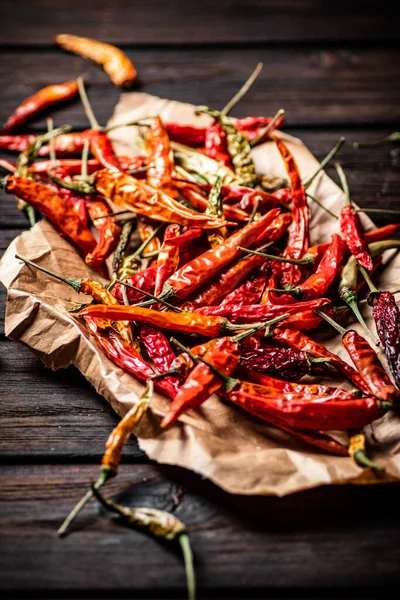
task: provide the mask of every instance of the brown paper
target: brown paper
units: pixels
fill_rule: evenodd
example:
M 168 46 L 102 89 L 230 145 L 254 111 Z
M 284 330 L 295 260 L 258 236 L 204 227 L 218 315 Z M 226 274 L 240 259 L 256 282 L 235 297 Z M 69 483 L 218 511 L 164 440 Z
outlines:
M 160 417 L 165 414 L 169 401 L 155 393 L 150 412 L 140 424 L 137 433 L 140 447 L 154 460 L 188 468 L 209 478 L 229 492 L 247 494 L 283 495 L 325 484 L 335 484 L 348 482 L 373 483 L 400 479 L 400 419 L 390 413 L 374 424 L 374 434 L 379 443 L 373 443 L 367 427 L 372 459 L 385 468 L 385 475 L 380 477 L 358 467 L 351 458 L 330 456 L 317 451 L 279 430 L 213 397 L 197 410 L 182 417 L 181 422 L 165 431 L 160 431 Z M 143 386 L 108 360 L 82 326 L 68 311 L 71 306 L 88 299 L 64 284 L 20 263 L 14 256 L 16 252 L 48 268 L 67 276 L 81 277 L 94 275 L 71 245 L 59 236 L 49 222 L 42 221 L 12 241 L 0 264 L 0 279 L 8 289 L 6 313 L 6 335 L 29 346 L 47 366 L 57 369 L 75 365 L 122 417 L 143 391 Z M 194 117 L 192 105 L 162 99 L 139 93 L 122 95 L 110 124 L 123 123 L 158 114 L 165 120 L 197 124 L 208 123 L 208 116 Z M 286 176 L 283 163 L 273 143 L 266 143 L 253 150 L 258 172 Z M 323 173 L 312 186 L 311 193 L 337 214 L 344 201 L 343 192 Z M 312 243 L 329 240 L 332 233 L 337 230 L 337 222 L 316 204 L 311 204 L 312 215 L 311 232 Z M 314 172 L 318 163 L 300 140 L 281 133 L 297 161 L 304 178 Z M 398 289 L 400 282 L 400 259 L 396 256 L 384 272 L 379 284 L 382 289 Z M 136 151 L 133 141 L 135 137 L 132 128 L 122 128 L 112 132 L 119 153 Z M 348 361 L 337 335 L 327 342 L 328 347 Z M 366 310 L 367 321 L 371 324 L 370 309 Z M 367 218 L 364 223 L 371 229 L 372 224 Z M 342 432 L 333 436 L 343 438 Z

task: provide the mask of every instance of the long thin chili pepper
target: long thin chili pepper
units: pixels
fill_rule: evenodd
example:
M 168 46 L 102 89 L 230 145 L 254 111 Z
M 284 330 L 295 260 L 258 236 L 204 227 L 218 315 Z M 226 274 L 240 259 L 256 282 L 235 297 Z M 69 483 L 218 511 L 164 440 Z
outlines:
M 149 218 L 142 215 L 137 215 L 137 229 L 140 238 L 143 243 L 149 240 L 146 249 L 147 253 L 155 252 L 160 250 L 161 246 L 161 242 L 158 235 L 154 235 L 154 231 L 159 227 L 159 223 Z
M 181 225 L 209 229 L 218 228 L 225 225 L 225 221 L 220 219 L 213 219 L 190 210 L 161 192 L 153 189 L 142 182 L 124 173 L 104 169 L 94 174 L 95 188 L 103 195 L 118 205 L 158 221 L 173 222 Z
M 179 235 L 168 240 L 169 245 L 176 246 L 181 246 L 186 245 L 191 242 L 199 238 L 202 234 L 202 229 L 192 228 Z
M 29 170 L 33 173 L 39 175 L 47 175 L 50 168 L 61 167 L 67 171 L 69 175 L 80 175 L 82 167 L 82 159 L 64 158 L 62 159 L 58 159 L 53 165 L 51 161 L 44 160 L 31 165 Z M 135 155 L 131 156 L 118 156 L 123 171 L 137 171 L 148 167 L 148 161 L 147 157 L 139 155 Z M 94 172 L 103 168 L 100 162 L 96 159 L 90 159 L 87 162 L 88 175 L 93 174 Z M 47 146 L 43 146 L 37 155 L 41 156 L 42 150 L 48 148 Z M 57 141 L 61 136 L 60 136 L 54 140 L 55 148 L 56 150 Z M 143 171 L 143 178 L 146 174 L 146 171 Z
M 66 203 L 62 198 L 49 188 L 41 184 L 24 177 L 11 175 L 6 178 L 5 189 L 8 193 L 12 193 L 43 213 L 54 225 L 58 229 L 63 233 L 83 251 L 85 255 L 92 251 L 96 245 L 96 241 L 90 231 L 84 227 L 81 221 L 72 208 L 68 207 Z
M 93 199 L 87 203 L 89 215 L 100 234 L 97 244 L 93 251 L 88 254 L 85 258 L 85 262 L 92 266 L 98 266 L 104 263 L 105 259 L 108 258 L 117 246 L 121 232 L 121 228 L 116 222 L 115 217 L 108 216 L 111 211 L 106 203 L 100 199 Z
M 20 127 L 38 113 L 51 106 L 59 102 L 65 102 L 75 97 L 78 93 L 78 89 L 76 81 L 69 81 L 64 83 L 47 86 L 23 101 L 9 118 L 0 130 L 1 134 L 7 134 Z
M 349 355 L 368 388 L 369 392 L 381 400 L 387 402 L 392 402 L 396 400 L 400 397 L 400 393 L 391 382 L 384 370 L 375 351 L 370 346 L 366 340 L 355 330 L 346 330 L 328 316 L 321 313 L 322 317 L 341 334 L 343 346 L 345 347 Z
M 305 192 L 297 165 L 291 153 L 283 141 L 275 136 L 272 136 L 283 159 L 291 184 L 293 201 L 292 216 L 292 222 L 289 232 L 288 243 L 282 255 L 286 258 L 292 258 L 297 259 L 302 258 L 308 249 L 309 245 L 309 229 L 310 213 Z M 287 264 L 282 266 L 281 275 L 281 281 L 282 285 L 296 285 L 300 283 L 303 277 L 301 267 L 297 265 Z
M 222 218 L 224 215 L 222 197 L 221 191 L 222 185 L 221 179 L 218 176 L 209 194 L 208 201 L 208 206 L 206 212 L 209 215 L 218 218 Z M 209 232 L 206 234 L 211 247 L 214 247 L 222 243 L 227 236 L 227 228 L 225 227 L 217 231 Z
M 228 150 L 227 139 L 226 133 L 221 123 L 220 122 L 216 122 L 205 131 L 204 151 L 206 155 L 229 168 L 233 168 L 231 155 Z
M 178 268 L 180 255 L 179 246 L 171 245 L 170 240 L 178 236 L 180 232 L 180 226 L 178 225 L 172 224 L 167 226 L 166 230 L 165 230 L 163 243 L 157 259 L 156 274 L 154 293 L 157 297 L 161 292 L 165 283 L 168 279 Z
M 147 355 L 151 362 L 156 368 L 161 375 L 168 372 L 175 359 L 175 355 L 168 340 L 162 331 L 158 328 L 146 323 L 140 323 L 138 326 L 138 331 L 139 339 L 146 351 Z M 177 377 L 171 376 L 167 376 L 162 379 L 167 382 L 174 388 L 179 395 L 180 381 Z
M 221 303 L 221 307 L 228 304 L 245 305 L 257 304 L 264 290 L 266 283 L 266 273 L 260 271 L 246 281 L 237 288 L 228 294 Z
M 155 189 L 164 191 L 171 198 L 177 199 L 178 195 L 177 190 L 172 181 L 172 176 L 174 169 L 174 165 L 173 152 L 170 143 L 170 139 L 162 121 L 158 116 L 151 120 L 146 142 L 149 157 L 149 161 L 152 165 L 147 172 L 147 181 L 149 185 Z
M 363 233 L 361 222 L 358 214 L 351 203 L 349 190 L 346 178 L 342 167 L 338 164 L 335 165 L 343 188 L 346 195 L 347 204 L 342 209 L 340 215 L 340 231 L 350 251 L 355 257 L 361 265 L 369 271 L 373 268 L 372 258 L 369 252 L 367 242 Z
M 196 127 L 189 125 L 183 125 L 178 123 L 166 122 L 164 125 L 170 139 L 181 144 L 196 148 L 197 147 L 203 147 L 205 142 L 205 136 L 207 129 Z
M 369 394 L 370 390 L 358 372 L 352 367 L 335 354 L 329 351 L 321 344 L 313 340 L 304 334 L 298 331 L 287 329 L 278 328 L 273 331 L 273 338 L 278 341 L 285 343 L 292 348 L 306 352 L 311 356 L 319 358 L 329 358 L 329 365 L 333 367 L 342 374 L 364 393 Z
M 128 277 L 121 278 L 131 285 L 145 292 L 153 292 L 155 285 L 156 269 L 153 265 L 146 269 L 133 274 Z M 135 304 L 145 299 L 144 294 L 137 292 L 130 287 L 126 287 L 129 304 Z M 116 283 L 111 293 L 122 303 L 123 301 L 123 290 L 124 286 L 118 283 Z
M 69 34 L 60 34 L 55 37 L 55 41 L 61 48 L 79 55 L 92 61 L 102 66 L 104 70 L 109 76 L 111 80 L 115 85 L 130 88 L 135 81 L 137 77 L 136 69 L 128 57 L 119 49 L 111 44 L 103 43 L 93 39 Z
M 97 488 L 93 485 L 92 489 L 95 496 L 107 510 L 116 513 L 132 526 L 149 531 L 154 536 L 169 541 L 178 539 L 183 555 L 185 565 L 188 593 L 188 600 L 196 600 L 195 583 L 195 578 L 192 553 L 189 538 L 186 527 L 178 518 L 168 512 L 155 509 L 135 507 L 136 508 L 128 508 L 112 502 L 104 498 Z
M 246 226 L 232 235 L 220 245 L 211 249 L 197 258 L 182 267 L 165 283 L 161 296 L 166 299 L 181 300 L 185 298 L 192 292 L 233 260 L 239 254 L 238 246 L 249 247 L 262 239 L 268 226 L 280 213 L 280 209 L 275 209 L 270 211 L 260 219 Z

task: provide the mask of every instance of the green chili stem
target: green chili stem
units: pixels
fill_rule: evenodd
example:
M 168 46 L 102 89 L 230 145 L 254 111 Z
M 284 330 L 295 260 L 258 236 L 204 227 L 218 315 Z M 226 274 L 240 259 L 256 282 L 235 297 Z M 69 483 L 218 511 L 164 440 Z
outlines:
M 308 188 L 319 173 L 324 170 L 326 166 L 331 160 L 339 151 L 345 142 L 345 138 L 341 137 L 333 148 L 326 156 L 321 162 L 318 168 L 311 177 L 308 178 L 304 183 L 304 188 L 308 190 Z
M 302 259 L 291 259 L 264 253 L 257 250 L 247 249 L 239 246 L 238 249 L 242 251 L 247 253 L 252 254 L 263 257 L 267 259 L 274 260 L 278 262 L 288 263 L 292 264 L 301 265 L 314 265 L 314 259 L 313 255 L 309 254 L 305 254 Z M 285 289 L 280 291 L 285 292 Z
M 248 222 L 248 224 L 252 223 L 254 220 L 257 213 L 262 199 L 261 197 L 257 197 L 256 200 L 255 204 L 249 219 Z
M 155 257 L 159 255 L 160 254 L 160 250 L 156 250 L 144 255 L 143 253 L 142 258 L 143 258 L 147 259 Z
M 81 179 L 86 182 L 88 175 L 88 162 L 89 148 L 90 144 L 89 139 L 86 139 L 84 143 L 83 149 L 82 152 L 82 157 L 81 162 L 82 160 L 81 169 Z
M 30 226 L 31 227 L 32 227 L 36 224 L 37 220 L 36 216 L 36 212 L 33 206 L 26 204 L 23 209 L 28 219 Z
M 377 289 L 376 287 L 372 281 L 367 271 L 361 264 L 357 262 L 357 266 L 359 270 L 363 276 L 371 292 L 375 293 L 379 291 Z
M 56 165 L 56 156 L 54 144 L 54 137 L 51 137 L 49 143 L 49 153 L 52 167 L 53 169 Z M 53 131 L 54 127 L 53 119 L 49 117 L 47 120 L 47 125 L 48 133 L 50 133 Z
M 400 132 L 393 132 L 393 133 L 385 137 L 378 140 L 363 142 L 353 142 L 353 148 L 364 148 L 375 147 L 389 143 L 393 143 L 400 142 Z
M 346 199 L 346 204 L 351 205 L 350 193 L 346 176 L 340 164 L 341 163 L 335 163 L 335 167 L 337 171 L 344 193 L 345 191 Z
M 268 321 L 251 326 L 249 330 L 244 332 L 237 335 L 232 338 L 235 342 L 239 343 L 249 336 L 260 330 L 265 328 L 267 332 L 269 332 L 271 326 L 291 316 L 288 312 L 286 314 L 278 316 Z
M 380 471 L 382 470 L 382 467 L 380 467 L 375 463 L 369 459 L 365 451 L 361 449 L 354 452 L 353 457 L 354 460 L 359 466 L 369 468 Z
M 174 311 L 178 313 L 186 312 L 160 298 L 150 293 L 119 279 L 116 279 L 115 282 L 120 284 L 125 287 L 132 289 L 150 298 L 154 301 L 161 304 Z
M 360 324 L 369 337 L 371 337 L 375 344 L 379 346 L 379 341 L 377 337 L 371 332 L 367 326 L 363 317 L 359 309 L 357 298 L 355 291 L 351 290 L 345 287 L 340 295 L 350 308 L 354 314 Z
M 331 216 L 336 219 L 340 218 L 321 203 L 323 202 L 321 202 L 313 196 L 307 192 L 307 197 L 309 198 L 321 208 Z
M 138 257 L 138 258 L 142 255 L 143 251 L 158 233 L 163 226 L 162 222 L 151 234 L 137 249 L 131 256 L 134 257 Z
M 48 177 L 53 181 L 60 187 L 74 191 L 77 191 L 81 193 L 86 194 L 92 195 L 96 193 L 96 188 L 87 182 L 82 181 L 78 183 L 72 182 L 67 182 L 55 176 L 48 170 Z
M 250 76 L 235 95 L 231 99 L 225 106 L 222 110 L 220 114 L 228 115 L 234 107 L 245 95 L 249 90 L 257 78 L 261 71 L 263 67 L 263 63 L 260 62 Z
M 343 336 L 346 332 L 347 330 L 342 327 L 335 321 L 320 309 L 314 309 L 314 312 L 317 314 L 327 322 L 334 328 Z
M 355 212 L 375 213 L 389 214 L 398 215 L 400 214 L 399 210 L 388 209 L 370 208 L 360 208 L 355 210 L 357 211 Z
M 285 110 L 281 108 L 276 113 L 270 122 L 264 129 L 259 136 L 250 142 L 249 142 L 251 147 L 255 147 L 266 135 L 274 126 L 280 117 L 284 115 L 285 114 Z
M 126 210 L 122 210 L 124 211 L 111 212 L 106 215 L 106 217 L 104 216 L 100 216 L 93 219 L 91 220 L 94 222 L 101 219 L 108 217 L 118 216 L 124 214 L 132 214 L 130 215 L 134 216 L 134 213 L 131 212 L 133 211 Z
M 182 552 L 184 561 L 186 577 L 188 594 L 188 600 L 196 600 L 196 589 L 195 574 L 193 564 L 193 556 L 190 543 L 189 537 L 187 533 L 183 533 L 179 535 L 179 542 Z
M 17 254 L 16 253 L 15 258 L 41 271 L 50 276 L 63 282 L 70 286 L 78 292 L 80 291 L 81 279 L 74 278 L 64 277 L 45 268 Z
M 151 168 L 155 167 L 154 166 L 154 164 L 148 164 L 148 165 L 135 169 L 128 170 L 127 173 L 132 176 L 145 172 Z
M 75 506 L 64 521 L 60 527 L 57 532 L 60 537 L 65 535 L 70 525 L 77 515 L 92 497 L 94 492 L 90 488 L 87 492 Z M 113 474 L 110 469 L 102 468 L 98 479 L 94 485 L 95 489 L 100 489 L 105 483 Z
M 89 121 L 92 130 L 100 130 L 101 128 L 95 116 L 87 95 L 84 83 L 83 77 L 81 76 L 77 78 L 77 82 L 80 98 L 84 108 L 85 113 Z

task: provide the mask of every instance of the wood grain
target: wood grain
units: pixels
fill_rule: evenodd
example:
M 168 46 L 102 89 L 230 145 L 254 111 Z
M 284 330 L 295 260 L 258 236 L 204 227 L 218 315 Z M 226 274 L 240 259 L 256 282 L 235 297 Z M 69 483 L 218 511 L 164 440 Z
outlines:
M 184 44 L 283 42 L 300 42 L 320 40 L 398 40 L 398 33 L 390 2 L 336 0 L 333 4 L 316 0 L 298 0 L 294 3 L 289 0 L 251 0 L 244 2 L 233 0 L 206 1 L 201 2 L 172 0 L 165 2 L 158 0 L 141 0 L 133 2 L 129 0 L 113 0 L 112 4 L 107 0 L 88 0 L 84 3 L 79 0 L 59 0 L 52 2 L 37 0 L 33 3 L 28 0 L 3 0 L 1 7 L 3 11 L 1 38 L 1 44 L 49 45 L 56 33 L 66 32 L 89 36 L 106 41 L 125 45 Z

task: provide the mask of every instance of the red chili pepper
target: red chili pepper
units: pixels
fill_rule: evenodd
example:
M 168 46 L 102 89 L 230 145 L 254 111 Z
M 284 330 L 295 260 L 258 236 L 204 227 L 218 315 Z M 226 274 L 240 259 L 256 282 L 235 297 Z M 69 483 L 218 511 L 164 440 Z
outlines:
M 90 137 L 89 135 L 90 143 L 90 148 L 94 156 L 104 168 L 111 169 L 115 169 L 118 171 L 123 171 L 122 166 L 114 151 L 111 141 L 106 133 L 102 131 L 92 130 Z
M 168 371 L 176 358 L 166 337 L 161 330 L 147 323 L 141 323 L 138 327 L 139 338 L 145 349 L 150 360 L 160 373 L 164 373 Z M 168 382 L 175 390 L 178 394 L 180 384 L 178 377 L 167 376 L 162 380 Z
M 377 332 L 387 359 L 391 372 L 397 387 L 400 387 L 400 311 L 396 303 L 394 295 L 388 291 L 383 292 L 376 292 L 372 294 L 369 300 L 370 304 L 372 304 L 373 314 Z
M 368 249 L 368 244 L 363 234 L 361 222 L 358 214 L 351 205 L 347 205 L 341 210 L 340 217 L 340 230 L 351 252 L 356 258 L 361 265 L 369 271 L 371 271 L 373 267 L 372 259 Z
M 186 145 L 192 147 L 200 147 L 204 146 L 205 140 L 206 128 L 200 128 L 188 125 L 183 125 L 176 123 L 165 123 L 165 127 L 167 132 L 170 139 L 178 143 Z
M 240 251 L 238 246 L 248 247 L 260 241 L 264 238 L 266 227 L 279 215 L 280 209 L 274 209 L 256 221 L 246 226 L 232 235 L 217 247 L 213 248 L 179 269 L 165 284 L 161 296 L 166 299 L 182 300 L 208 280 L 226 265 L 233 261 Z
M 100 233 L 98 242 L 94 250 L 85 257 L 85 262 L 92 266 L 98 266 L 102 264 L 115 249 L 118 244 L 121 228 L 117 225 L 115 217 L 108 216 L 111 211 L 107 204 L 102 199 L 95 199 L 89 201 L 87 205 L 90 218 L 92 219 L 94 226 L 98 229 Z
M 38 113 L 58 102 L 64 102 L 74 97 L 78 94 L 78 89 L 76 81 L 68 81 L 68 82 L 48 86 L 31 96 L 25 99 L 8 119 L 0 131 L 4 134 L 15 130 L 20 127 Z
M 273 304 L 272 292 L 269 291 L 269 288 L 276 289 L 279 284 L 281 277 L 281 267 L 282 263 L 274 261 L 271 261 L 270 266 L 270 275 L 264 292 L 260 301 L 261 305 Z
M 354 330 L 350 330 L 345 333 L 342 338 L 342 342 L 352 360 L 365 383 L 370 393 L 382 400 L 392 402 L 399 398 L 400 392 L 395 388 L 386 374 L 375 352 L 364 338 Z
M 248 350 L 243 350 L 240 359 L 240 368 L 257 372 L 270 375 L 270 376 L 285 380 L 285 382 L 293 381 L 297 381 L 310 372 L 311 366 L 311 362 L 307 357 L 306 353 L 292 348 L 287 348 L 279 346 L 275 343 L 260 343 L 259 347 Z M 239 374 L 243 373 L 239 368 Z M 242 378 L 247 380 L 247 376 Z M 257 383 L 262 383 L 258 380 Z
M 83 251 L 85 255 L 93 251 L 96 245 L 96 240 L 88 229 L 84 227 L 81 221 L 72 208 L 68 207 L 66 202 L 50 188 L 30 179 L 22 177 L 9 175 L 7 179 L 5 188 L 8 193 L 12 193 L 43 213 L 53 224 L 58 229 L 63 233 Z
M 295 428 L 317 430 L 344 430 L 359 429 L 381 417 L 383 413 L 381 403 L 374 398 L 369 397 L 357 400 L 338 400 L 333 396 L 318 397 L 320 396 L 301 394 L 297 395 L 284 393 L 277 391 L 267 395 L 266 388 L 252 384 L 242 382 L 240 388 L 231 392 L 227 396 L 230 401 L 252 414 L 268 421 L 269 416 L 276 417 L 288 425 Z
M 256 304 L 260 298 L 264 290 L 266 283 L 266 273 L 259 272 L 253 276 L 225 297 L 220 306 L 234 304 L 238 306 Z
M 96 324 L 96 320 L 91 318 L 84 318 L 89 331 L 94 337 L 109 359 L 124 370 L 142 381 L 146 381 L 156 375 L 150 367 L 129 344 L 120 338 L 112 329 L 106 330 L 100 330 Z M 171 385 L 169 381 L 163 380 L 155 380 L 154 385 L 156 389 L 172 398 L 176 396 L 176 391 L 175 387 Z
M 293 219 L 289 234 L 288 243 L 283 255 L 286 258 L 301 259 L 306 252 L 309 246 L 309 228 L 310 212 L 308 207 L 306 194 L 297 165 L 292 155 L 286 145 L 279 138 L 272 136 L 285 163 L 286 169 L 291 183 L 293 202 L 292 215 Z M 299 284 L 303 277 L 303 271 L 299 265 L 287 264 L 283 264 L 281 281 L 282 285 L 290 284 L 295 285 Z
M 188 183 L 181 181 L 176 181 L 176 185 L 184 197 L 198 210 L 202 212 L 206 212 L 208 205 L 208 200 L 199 192 L 196 184 Z M 244 222 L 248 221 L 248 213 L 238 208 L 223 204 L 223 209 L 224 217 L 231 221 Z
M 17 167 L 15 164 L 8 160 L 3 158 L 0 158 L 0 168 L 1 168 L 10 173 L 15 173 L 16 169 L 17 171 Z
M 146 242 L 151 236 L 152 238 L 149 242 L 146 247 L 146 253 L 158 252 L 161 247 L 161 243 L 159 237 L 156 235 L 154 235 L 156 229 L 159 224 L 155 221 L 151 219 L 141 215 L 137 215 L 137 229 L 141 242 Z
M 129 284 L 135 287 L 139 288 L 145 292 L 153 293 L 155 284 L 156 270 L 154 266 L 151 266 L 146 269 L 138 272 L 125 280 Z M 136 304 L 147 298 L 146 296 L 126 286 L 126 291 L 129 303 L 132 304 Z M 124 301 L 122 290 L 124 286 L 118 283 L 117 283 L 112 290 L 112 293 L 122 304 Z
M 201 229 L 192 228 L 187 230 L 187 231 L 168 240 L 169 245 L 179 247 L 190 243 L 198 238 L 203 234 Z
M 258 189 L 256 190 L 244 186 L 226 185 L 221 188 L 222 199 L 224 203 L 228 205 L 244 211 L 250 215 L 258 204 L 258 210 L 262 213 L 285 204 L 284 200 L 288 200 L 286 204 L 291 203 L 291 191 L 287 188 L 290 194 L 286 194 L 277 195 L 277 192 L 270 194 Z M 203 190 L 209 193 L 212 187 L 210 184 L 203 184 L 198 182 L 196 185 Z
M 172 180 L 172 176 L 174 169 L 174 159 L 169 137 L 161 119 L 157 117 L 152 119 L 146 141 L 149 157 L 149 162 L 152 166 L 147 170 L 147 181 L 150 186 L 157 190 L 161 190 L 174 199 L 178 199 L 178 192 Z
M 166 229 L 164 235 L 164 240 L 161 249 L 157 258 L 156 277 L 154 295 L 158 296 L 161 292 L 165 282 L 177 269 L 179 265 L 179 246 L 170 245 L 170 240 L 178 236 L 180 232 L 180 225 L 170 224 Z
M 282 305 L 256 305 L 238 306 L 234 305 L 212 306 L 195 308 L 197 314 L 209 316 L 222 316 L 229 319 L 233 323 L 253 323 L 262 321 L 286 313 L 293 314 L 302 311 L 320 308 L 326 304 L 330 303 L 330 300 L 326 298 L 321 298 L 308 301 Z
M 284 117 L 283 115 L 278 118 L 273 126 L 266 132 L 264 136 L 260 138 L 261 134 L 270 124 L 273 118 L 271 117 L 249 117 L 237 120 L 235 123 L 236 128 L 243 134 L 247 141 L 252 142 L 258 138 L 258 143 L 262 143 L 271 139 L 272 132 L 281 127 L 284 122 Z
M 371 392 L 363 379 L 355 369 L 341 359 L 340 357 L 329 351 L 322 345 L 308 337 L 304 334 L 298 331 L 287 329 L 280 329 L 276 328 L 273 333 L 274 339 L 288 345 L 292 348 L 306 352 L 312 357 L 321 358 L 329 358 L 329 364 L 342 374 L 364 393 L 368 394 Z
M 205 139 L 205 149 L 204 151 L 206 155 L 230 168 L 233 168 L 231 157 L 228 151 L 226 138 L 226 134 L 220 122 L 216 122 L 206 130 Z

